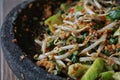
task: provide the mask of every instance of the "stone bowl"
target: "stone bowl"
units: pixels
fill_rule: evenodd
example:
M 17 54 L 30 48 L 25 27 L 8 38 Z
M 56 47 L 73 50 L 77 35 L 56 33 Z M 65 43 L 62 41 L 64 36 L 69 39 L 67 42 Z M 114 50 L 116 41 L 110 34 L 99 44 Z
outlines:
M 39 36 L 40 37 L 42 38 L 46 26 L 42 24 L 44 22 L 45 18 L 44 19 L 45 14 L 44 9 L 46 8 L 45 5 L 50 5 L 52 10 L 51 10 L 53 14 L 54 12 L 54 10 L 58 8 L 56 7 L 59 7 L 60 3 L 65 2 L 68 0 L 28 0 L 18 5 L 12 10 L 9 13 L 4 20 L 0 33 L 2 50 L 7 61 L 10 67 L 14 73 L 19 79 L 20 80 L 66 80 L 67 78 L 68 77 L 64 75 L 60 76 L 57 76 L 50 74 L 45 70 L 43 68 L 39 67 L 34 63 L 36 62 L 33 58 L 34 55 L 40 53 L 39 49 L 40 49 L 36 43 L 35 45 L 34 39 Z M 116 0 L 119 4 L 120 2 L 119 0 Z M 72 0 L 74 1 L 76 0 Z
M 35 63 L 35 60 L 33 59 L 33 55 L 40 52 L 39 51 L 38 49 L 39 49 L 35 43 L 34 44 L 34 40 L 39 34 L 41 38 L 44 31 L 45 26 L 42 24 L 41 23 L 45 18 L 43 17 L 45 13 L 44 14 L 44 9 L 46 4 L 51 6 L 52 7 L 52 11 L 54 14 L 54 10 L 59 6 L 61 2 L 66 2 L 66 0 L 58 0 L 60 1 L 54 0 L 28 0 L 18 5 L 12 10 L 9 13 L 4 20 L 4 22 L 1 29 L 0 33 L 2 50 L 7 61 L 14 74 L 21 80 L 66 80 L 67 77 L 65 76 L 62 77 L 53 75 L 48 73 L 47 71 L 42 68 L 38 67 Z

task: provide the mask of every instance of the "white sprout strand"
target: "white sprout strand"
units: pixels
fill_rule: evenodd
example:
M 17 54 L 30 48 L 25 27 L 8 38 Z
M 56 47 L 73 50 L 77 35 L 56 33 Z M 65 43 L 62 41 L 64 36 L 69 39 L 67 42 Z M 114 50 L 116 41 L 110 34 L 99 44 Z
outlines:
M 64 61 L 70 62 L 71 60 L 69 58 L 65 58 Z
M 95 14 L 87 5 L 88 4 L 88 0 L 84 0 L 84 7 L 87 12 L 88 13 L 92 15 Z
M 86 48 L 81 51 L 81 55 L 83 53 L 85 53 L 94 48 L 102 42 L 106 40 L 107 34 L 104 34 L 103 36 L 94 43 L 90 45 L 90 46 Z
M 101 51 L 104 47 L 104 45 L 102 43 L 98 48 L 97 53 L 100 53 Z
M 33 40 L 36 41 L 34 42 L 41 46 L 42 44 L 42 42 L 38 39 Z
M 58 36 L 54 41 L 54 44 L 55 46 L 59 38 Z
M 74 13 L 75 17 L 74 22 L 74 24 L 78 23 L 78 17 L 76 16 L 81 15 L 83 15 L 82 12 L 78 11 Z
M 54 50 L 51 51 L 44 54 L 40 54 L 38 58 L 36 59 L 39 60 L 46 58 L 49 54 L 50 55 L 56 53 L 56 51 Z
M 89 3 L 92 5 L 96 6 L 94 2 L 91 0 L 89 0 Z
M 46 49 L 47 41 L 51 38 L 56 38 L 56 36 L 46 36 L 46 37 L 42 42 L 41 50 L 43 53 L 43 55 L 46 51 Z
M 63 20 L 63 22 L 70 25 L 74 25 L 76 23 L 70 22 L 72 21 Z
M 46 51 L 47 39 L 43 40 L 41 48 L 41 50 L 43 53 L 43 55 Z
M 68 52 L 62 55 L 58 56 L 54 56 L 54 57 L 57 61 L 57 59 L 62 59 L 67 58 L 70 54 L 69 50 Z
M 59 42 L 54 43 L 54 45 L 58 45 L 63 44 L 63 41 L 59 41 Z
M 80 32 L 81 32 L 89 27 L 90 26 L 86 26 L 80 29 L 81 30 L 77 30 L 75 31 L 79 33 Z
M 59 32 L 62 30 L 58 28 L 58 29 L 55 30 L 55 34 L 59 33 Z
M 103 3 L 107 3 L 112 4 L 112 1 L 102 1 Z
M 98 2 L 97 0 L 94 0 L 94 2 L 97 8 L 98 7 L 100 9 L 102 9 L 102 7 Z
M 108 58 L 110 58 L 114 56 L 120 56 L 120 52 L 117 53 L 113 54 Z
M 54 56 L 54 59 L 57 59 L 55 60 L 60 59 L 64 59 L 71 55 L 71 53 L 73 53 L 78 47 L 78 45 L 76 45 L 73 49 L 69 51 L 64 54 L 56 56 Z
M 117 23 L 116 21 L 111 23 L 99 30 L 96 32 L 104 32 L 104 31 L 114 27 Z
M 75 30 L 75 29 L 68 26 L 64 26 L 60 25 L 60 26 L 55 27 L 62 30 L 71 31 Z
M 92 61 L 93 61 L 97 58 L 91 57 L 80 57 L 79 61 L 81 62 Z
M 120 34 L 118 37 L 118 42 L 120 45 Z
M 36 59 L 39 60 L 43 59 L 47 57 L 46 55 L 38 55 L 40 56 Z
M 49 55 L 56 53 L 60 51 L 60 48 L 56 47 L 51 51 L 40 55 L 39 54 L 38 60 L 44 59 L 45 58 Z
M 65 50 L 74 48 L 76 45 L 77 44 L 72 44 L 74 45 L 69 45 L 61 47 L 60 49 Z M 81 47 L 85 45 L 86 44 L 78 44 L 79 47 Z
M 59 30 L 64 30 L 73 32 L 77 33 L 76 32 L 78 33 L 81 32 L 90 26 L 86 26 L 78 30 L 74 29 L 75 28 L 71 28 L 68 26 L 58 26 L 55 28 L 59 28 L 54 32 L 58 32 L 58 30 L 61 31 Z
M 65 63 L 61 60 L 56 60 L 56 62 L 60 65 L 61 65 L 65 68 L 66 67 Z
M 109 14 L 110 13 L 106 13 L 102 14 L 98 14 L 98 16 L 105 16 Z
M 113 57 L 113 59 L 116 64 L 120 65 L 120 62 L 118 58 Z
M 96 52 L 90 53 L 87 52 L 86 54 L 88 54 L 86 55 L 92 57 L 96 55 Z
M 52 51 L 39 55 L 38 60 L 44 59 L 45 58 L 49 55 L 54 54 L 60 51 L 61 51 L 61 49 L 57 47 L 55 47 Z

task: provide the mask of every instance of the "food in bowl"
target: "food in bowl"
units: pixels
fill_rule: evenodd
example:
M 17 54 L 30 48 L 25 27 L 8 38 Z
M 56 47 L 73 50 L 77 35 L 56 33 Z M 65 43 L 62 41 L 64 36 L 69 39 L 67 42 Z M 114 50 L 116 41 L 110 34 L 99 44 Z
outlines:
M 103 80 L 118 80 L 120 77 L 120 25 L 120 9 L 119 5 L 118 5 L 112 1 L 92 0 L 79 0 L 81 1 L 76 1 L 72 3 L 70 2 L 61 4 L 60 8 L 57 9 L 55 14 L 51 16 L 45 20 L 44 24 L 48 26 L 44 35 L 44 37 L 42 40 L 38 38 L 35 39 L 35 43 L 37 43 L 41 49 L 42 53 L 34 55 L 34 59 L 37 60 L 36 64 L 41 67 L 45 68 L 49 73 L 56 75 L 64 74 L 74 79 L 87 80 L 94 80 L 98 79 Z M 50 13 L 48 13 L 48 17 Z

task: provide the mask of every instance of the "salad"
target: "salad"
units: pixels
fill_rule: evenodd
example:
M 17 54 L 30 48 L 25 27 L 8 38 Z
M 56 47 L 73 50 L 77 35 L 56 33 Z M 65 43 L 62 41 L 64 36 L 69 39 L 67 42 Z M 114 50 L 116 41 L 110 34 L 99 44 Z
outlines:
M 58 9 L 56 10 L 56 14 L 53 15 L 47 19 L 46 19 L 44 23 L 49 27 L 46 28 L 46 32 L 44 35 L 43 40 L 39 40 L 38 38 L 35 39 L 35 43 L 37 43 L 41 48 L 41 52 L 39 55 L 35 55 L 33 59 L 37 60 L 36 64 L 41 67 L 45 69 L 50 73 L 56 75 L 65 75 L 69 77 L 74 79 L 85 80 L 120 80 L 120 7 L 115 1 L 99 0 L 79 0 L 81 1 L 76 1 L 73 3 L 62 3 Z

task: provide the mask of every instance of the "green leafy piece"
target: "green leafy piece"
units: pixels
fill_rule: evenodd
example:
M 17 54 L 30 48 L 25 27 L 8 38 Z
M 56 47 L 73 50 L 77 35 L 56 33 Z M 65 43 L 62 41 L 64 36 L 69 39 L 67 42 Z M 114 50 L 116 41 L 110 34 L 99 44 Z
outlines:
M 62 50 L 57 53 L 60 55 L 61 55 L 65 53 L 65 52 L 66 51 Z
M 83 6 L 77 6 L 76 9 L 78 11 L 80 11 L 84 9 Z
M 75 38 L 73 36 L 69 36 L 67 40 L 67 42 L 69 42 Z
M 104 52 L 105 55 L 110 56 L 111 55 L 110 51 L 106 50 Z
M 118 42 L 118 38 L 116 37 L 111 37 L 109 41 L 111 45 L 112 44 L 116 44 Z
M 114 36 L 120 36 L 120 26 L 114 34 Z
M 52 41 L 51 39 L 48 45 L 48 47 L 54 46 L 54 40 L 56 39 L 52 39 Z
M 117 64 L 113 64 L 112 67 L 114 71 L 115 71 L 119 70 L 119 66 Z
M 114 70 L 112 66 L 108 65 L 105 65 L 105 69 L 106 71 L 110 71 Z
M 79 58 L 78 57 L 73 55 L 72 60 L 73 63 L 75 63 L 79 61 Z
M 60 7 L 61 7 L 61 8 L 64 12 L 68 11 L 68 9 L 72 6 L 70 4 L 66 3 L 62 3 Z
M 114 73 L 114 71 L 106 71 L 108 72 L 104 72 L 100 74 L 101 78 L 101 80 L 113 80 L 113 77 L 112 77 Z
M 120 80 L 120 72 L 116 72 L 113 76 L 113 79 L 116 80 Z
M 61 73 L 61 71 L 59 70 L 55 70 L 53 71 L 54 75 L 57 75 Z
M 94 80 L 98 77 L 100 73 L 104 71 L 104 62 L 101 58 L 97 58 L 91 66 L 83 76 L 80 80 Z
M 120 52 L 120 48 L 115 48 L 115 52 Z
M 82 38 L 76 38 L 76 39 L 78 43 L 81 43 L 85 40 Z
M 33 20 L 36 20 L 34 21 L 38 20 L 38 17 L 33 17 Z
M 120 18 L 120 9 L 115 9 L 117 10 L 112 10 L 110 11 L 108 17 L 109 15 L 109 17 L 112 21 L 117 20 L 119 20 Z
M 55 29 L 53 26 L 55 24 L 59 25 L 63 23 L 62 20 L 62 18 L 60 14 L 56 14 L 50 17 L 46 20 L 45 19 L 45 24 L 49 26 L 50 31 L 54 33 Z
M 79 63 L 75 63 L 75 64 L 70 65 L 68 69 L 68 75 L 72 77 L 73 78 L 79 78 L 88 70 L 89 66 L 88 65 L 84 65 Z
M 73 52 L 73 53 L 70 57 L 73 63 L 75 63 L 79 61 L 79 60 L 78 56 L 77 56 L 79 52 L 77 51 Z
M 105 21 L 101 19 L 101 20 L 94 19 L 92 20 L 94 24 L 92 27 L 92 29 L 98 30 L 99 29 L 100 29 L 105 26 Z M 99 24 L 99 25 L 98 26 L 98 24 Z
M 105 16 L 107 20 L 111 20 L 110 16 L 108 15 Z
M 48 26 L 47 28 L 45 28 L 46 33 L 49 35 L 51 35 L 52 34 Z
M 77 56 L 79 52 L 80 51 L 76 51 L 72 54 L 75 56 Z
M 58 13 L 61 14 L 65 12 L 63 11 L 59 8 L 58 7 L 55 11 L 55 13 Z
M 83 38 L 85 39 L 89 34 L 88 32 L 87 32 L 83 34 Z
M 61 41 L 64 43 L 62 43 L 64 47 L 66 44 L 66 40 Z

